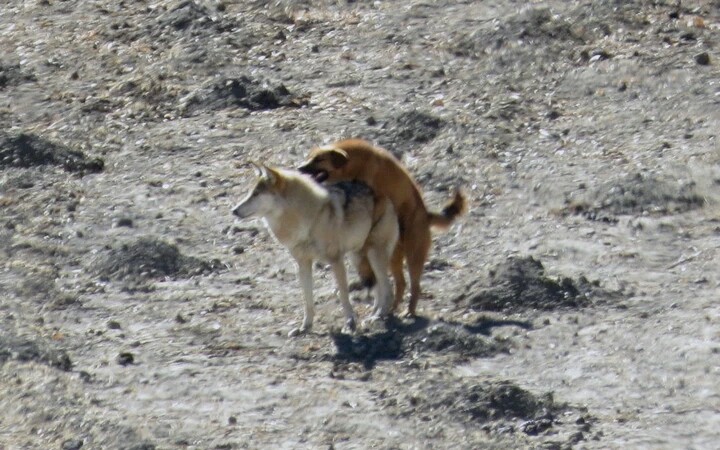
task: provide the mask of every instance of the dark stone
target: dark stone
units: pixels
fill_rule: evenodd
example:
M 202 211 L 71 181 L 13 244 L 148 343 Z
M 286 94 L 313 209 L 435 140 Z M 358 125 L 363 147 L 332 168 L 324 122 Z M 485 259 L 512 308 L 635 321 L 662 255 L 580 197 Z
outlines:
M 80 450 L 85 442 L 81 439 L 71 439 L 63 442 L 62 446 L 62 450 Z
M 134 364 L 134 356 L 132 353 L 128 352 L 122 352 L 120 353 L 119 353 L 116 360 L 119 365 L 124 366 Z
M 695 57 L 694 58 L 697 64 L 705 66 L 710 64 L 710 55 L 706 52 L 702 52 L 702 53 L 695 55 Z

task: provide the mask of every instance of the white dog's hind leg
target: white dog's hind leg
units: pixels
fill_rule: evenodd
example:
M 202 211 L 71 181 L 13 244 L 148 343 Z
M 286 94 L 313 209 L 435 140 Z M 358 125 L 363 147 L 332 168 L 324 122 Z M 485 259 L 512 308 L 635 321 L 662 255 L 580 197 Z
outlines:
M 312 261 L 308 259 L 297 260 L 298 269 L 297 278 L 300 283 L 305 304 L 303 322 L 301 327 L 293 329 L 289 332 L 289 336 L 292 337 L 305 333 L 311 330 L 313 325 L 314 313 L 313 287 L 312 270 Z
M 368 260 L 372 268 L 376 278 L 375 295 L 375 301 L 373 307 L 373 318 L 376 319 L 384 318 L 389 312 L 391 303 L 392 290 L 388 274 L 389 256 L 382 248 L 370 247 L 367 252 Z
M 356 328 L 356 320 L 355 315 L 349 300 L 349 290 L 345 265 L 342 257 L 331 263 L 335 277 L 338 291 L 338 296 L 344 313 L 346 318 L 345 326 L 343 329 L 344 333 L 354 332 Z

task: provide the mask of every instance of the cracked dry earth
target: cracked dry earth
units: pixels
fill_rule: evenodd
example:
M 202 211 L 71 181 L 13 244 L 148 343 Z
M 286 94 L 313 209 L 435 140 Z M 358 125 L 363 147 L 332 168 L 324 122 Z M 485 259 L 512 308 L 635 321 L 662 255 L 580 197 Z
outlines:
M 240 449 L 244 448 L 399 449 L 714 449 L 720 439 L 720 315 L 719 295 L 720 191 L 720 3 L 716 1 L 355 1 L 5 0 L 0 13 L 0 449 Z M 379 328 L 349 336 L 338 331 L 342 321 L 330 272 L 320 264 L 315 270 L 318 311 L 314 333 L 290 340 L 286 334 L 300 319 L 302 306 L 292 261 L 259 222 L 234 222 L 229 209 L 254 183 L 252 171 L 236 167 L 250 160 L 295 167 L 312 146 L 351 136 L 363 137 L 391 149 L 416 178 L 431 208 L 439 208 L 459 185 L 465 189 L 472 208 L 449 232 L 435 236 L 417 319 L 396 318 Z M 361 317 L 367 314 L 372 300 L 356 291 L 352 304 Z

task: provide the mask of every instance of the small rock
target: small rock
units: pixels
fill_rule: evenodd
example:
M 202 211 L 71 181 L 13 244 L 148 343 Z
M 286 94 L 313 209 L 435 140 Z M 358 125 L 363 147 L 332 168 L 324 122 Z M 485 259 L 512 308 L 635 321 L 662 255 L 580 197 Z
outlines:
M 585 436 L 582 432 L 578 431 L 569 437 L 569 441 L 571 444 L 575 444 L 584 440 L 585 440 Z
M 156 450 L 156 446 L 154 444 L 146 443 L 140 443 L 142 444 L 137 444 L 133 446 L 128 448 L 128 450 Z
M 589 57 L 590 62 L 605 60 L 609 60 L 612 56 L 610 53 L 602 49 L 595 49 L 597 50 L 593 50 L 590 54 L 590 59 Z
M 110 320 L 107 324 L 107 326 L 109 329 L 118 330 L 122 328 L 119 322 L 114 320 Z
M 132 219 L 128 218 L 120 218 L 116 223 L 116 227 L 126 227 L 131 228 L 133 227 L 133 223 Z
M 710 57 L 708 53 L 706 52 L 702 52 L 702 53 L 695 55 L 694 59 L 695 59 L 696 63 L 700 65 L 709 65 L 710 63 Z
M 82 447 L 84 443 L 82 439 L 71 439 L 63 442 L 62 446 L 62 450 L 78 450 Z
M 552 421 L 549 419 L 539 419 L 537 420 L 531 420 L 524 422 L 520 425 L 520 429 L 526 434 L 531 435 L 537 435 L 552 427 Z
M 228 419 L 228 424 L 231 425 L 236 425 L 237 423 L 237 418 L 234 416 L 230 416 Z
M 134 364 L 134 356 L 132 353 L 128 352 L 121 352 L 117 357 L 117 363 L 123 366 Z

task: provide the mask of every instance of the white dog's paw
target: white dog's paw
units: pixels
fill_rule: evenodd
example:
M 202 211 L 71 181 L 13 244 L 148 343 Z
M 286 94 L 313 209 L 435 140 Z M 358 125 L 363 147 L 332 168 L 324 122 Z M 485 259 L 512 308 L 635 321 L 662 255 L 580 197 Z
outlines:
M 370 331 L 382 331 L 386 328 L 385 323 L 385 316 L 378 314 L 373 314 L 373 315 L 365 319 L 362 324 L 363 329 Z
M 310 328 L 302 327 L 297 327 L 299 328 L 294 328 L 288 333 L 288 337 L 292 338 L 300 336 L 307 334 L 310 330 Z
M 353 317 L 348 319 L 347 318 L 345 325 L 342 330 L 342 333 L 347 334 L 352 334 L 356 331 L 357 327 L 355 318 Z

